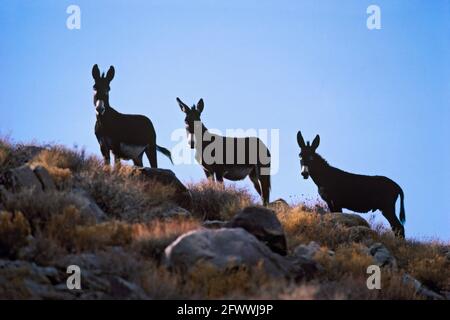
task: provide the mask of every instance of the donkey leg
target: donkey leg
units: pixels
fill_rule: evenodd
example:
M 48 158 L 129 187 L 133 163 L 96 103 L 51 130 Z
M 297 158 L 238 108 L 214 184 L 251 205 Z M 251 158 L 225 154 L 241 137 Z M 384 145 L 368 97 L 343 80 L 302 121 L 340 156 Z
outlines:
M 204 172 L 208 180 L 208 181 L 213 182 L 214 180 L 214 174 L 209 171 L 205 169 L 204 168 Z
M 104 159 L 105 165 L 109 166 L 110 164 L 110 150 L 104 145 L 106 144 L 101 143 L 100 145 L 100 149 Z
M 219 183 L 223 184 L 223 173 L 219 171 L 216 171 L 215 174 L 216 181 L 220 182 Z
M 142 154 L 137 157 L 133 159 L 134 166 L 141 167 L 143 167 L 143 154 Z
M 270 194 L 270 175 L 260 175 L 259 178 L 259 180 L 261 184 L 262 191 L 262 195 L 263 205 L 266 206 L 269 204 Z
M 261 197 L 262 197 L 262 193 L 260 181 L 259 182 L 258 176 L 259 176 L 255 170 L 253 170 L 249 175 L 249 177 L 253 184 L 256 190 Z
M 121 166 L 121 161 L 120 157 L 115 154 L 114 155 L 114 169 L 119 169 Z
M 388 208 L 381 210 L 384 217 L 388 220 L 395 235 L 402 238 L 405 238 L 405 233 L 403 225 L 401 223 L 395 214 L 395 205 L 393 205 Z
M 149 161 L 151 167 L 153 168 L 157 168 L 157 158 L 156 145 L 150 145 L 150 146 L 146 148 L 145 152 Z

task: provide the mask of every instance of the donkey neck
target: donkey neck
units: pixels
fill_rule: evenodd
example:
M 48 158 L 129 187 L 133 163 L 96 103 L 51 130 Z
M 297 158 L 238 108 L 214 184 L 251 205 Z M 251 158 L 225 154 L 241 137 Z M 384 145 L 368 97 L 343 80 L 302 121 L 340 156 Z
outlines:
M 318 154 L 316 154 L 316 156 L 313 162 L 311 163 L 310 168 L 310 176 L 317 186 L 324 185 L 334 180 L 331 176 L 333 175 L 334 169 L 333 171 L 334 168 L 329 165 L 327 161 Z
M 197 141 L 201 141 L 203 142 L 206 135 L 211 135 L 211 134 L 203 123 L 204 122 L 200 122 L 201 126 L 201 130 L 198 130 L 197 127 L 195 128 L 194 133 L 195 138 Z M 208 137 L 205 138 L 207 138 L 206 141 L 208 141 Z M 197 126 L 199 125 L 198 123 Z

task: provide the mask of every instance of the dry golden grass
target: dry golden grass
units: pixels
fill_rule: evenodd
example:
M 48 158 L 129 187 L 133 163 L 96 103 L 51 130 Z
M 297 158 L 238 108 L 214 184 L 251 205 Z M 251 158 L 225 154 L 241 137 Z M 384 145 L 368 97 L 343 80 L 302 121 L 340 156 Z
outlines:
M 279 206 L 274 209 L 285 231 L 290 253 L 298 245 L 315 241 L 322 247 L 314 258 L 322 267 L 313 279 L 302 283 L 269 278 L 259 266 L 219 271 L 206 264 L 199 264 L 196 271 L 185 274 L 168 271 L 162 264 L 162 258 L 166 247 L 182 234 L 200 228 L 202 219 L 228 220 L 238 211 L 259 201 L 245 189 L 204 182 L 189 185 L 193 198 L 193 218 L 160 219 L 160 213 L 173 205 L 174 189 L 136 177 L 132 168 L 123 164 L 118 170 L 103 166 L 102 161 L 94 157 L 86 157 L 83 151 L 71 150 L 58 146 L 41 149 L 16 146 L 5 139 L 0 139 L 0 173 L 28 161 L 33 165 L 43 165 L 57 183 L 58 191 L 46 192 L 24 191 L 9 195 L 0 205 L 3 210 L 0 214 L 0 255 L 4 258 L 26 260 L 42 266 L 52 266 L 68 255 L 95 254 L 103 274 L 119 276 L 138 285 L 150 298 L 157 299 L 216 299 L 236 298 L 273 299 L 420 299 L 413 288 L 402 284 L 402 274 L 408 273 L 436 292 L 450 291 L 450 265 L 446 254 L 449 244 L 436 241 L 422 242 L 394 238 L 390 231 L 379 225 L 372 226 L 374 233 L 369 242 L 354 243 L 350 228 L 333 223 L 328 219 L 320 205 Z M 382 242 L 398 260 L 398 270 L 382 269 L 382 290 L 367 290 L 367 266 L 374 263 L 366 248 L 371 242 Z M 107 215 L 107 220 L 99 223 L 82 213 L 83 200 L 79 194 L 73 193 L 73 188 L 84 189 Z M 7 290 L 0 286 L 0 297 L 27 297 L 21 279 L 27 270 L 10 275 Z
M 183 289 L 193 295 L 199 296 L 203 299 L 231 298 L 238 299 L 260 295 L 264 292 L 275 292 L 279 290 L 279 285 L 284 282 L 280 279 L 279 282 L 271 280 L 265 272 L 262 263 L 251 268 L 243 267 L 224 271 L 220 271 L 206 262 L 196 265 L 193 269 L 185 278 L 186 285 Z
M 206 181 L 195 184 L 192 184 L 188 186 L 192 194 L 194 207 L 193 207 L 192 212 L 194 215 L 205 220 L 227 220 L 233 217 L 236 212 L 242 208 L 256 204 L 253 196 L 249 193 L 247 189 L 242 189 L 217 183 Z
M 13 214 L 9 212 L 4 211 L 0 213 L 0 256 L 3 255 L 14 257 L 16 256 L 20 248 L 24 246 L 28 243 L 28 237 L 31 233 L 31 229 L 27 219 L 23 215 L 21 212 L 16 212 Z
M 151 216 L 153 211 L 156 218 L 158 211 L 158 207 L 171 202 L 175 194 L 174 188 L 154 181 L 145 181 L 133 175 L 133 168 L 129 166 L 122 166 L 116 171 L 92 162 L 89 168 L 81 171 L 77 176 L 76 185 L 87 191 L 93 198 L 103 211 L 113 217 L 122 219 L 128 221 L 141 222 L 142 217 Z
M 187 232 L 200 228 L 200 223 L 198 220 L 190 219 L 172 219 L 168 220 L 156 220 L 146 224 L 135 224 L 132 226 L 133 234 L 134 246 L 133 248 L 142 255 L 152 259 L 159 263 L 163 255 L 165 248 L 173 242 L 179 236 Z
M 40 229 L 42 229 L 51 218 L 62 214 L 67 207 L 71 206 L 78 208 L 82 207 L 84 203 L 77 195 L 65 191 L 41 192 L 33 190 L 26 190 L 9 195 L 10 196 L 2 203 L 6 210 L 11 212 L 20 211 L 28 220 L 33 231 Z

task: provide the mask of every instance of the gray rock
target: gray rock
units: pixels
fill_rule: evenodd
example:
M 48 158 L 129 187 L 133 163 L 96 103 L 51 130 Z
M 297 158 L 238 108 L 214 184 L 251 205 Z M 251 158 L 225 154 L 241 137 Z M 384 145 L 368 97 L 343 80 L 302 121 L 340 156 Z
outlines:
M 8 170 L 4 175 L 3 179 L 2 179 L 6 187 L 14 192 L 17 192 L 26 189 L 34 189 L 38 191 L 42 191 L 42 187 L 41 183 L 31 168 L 27 165 L 23 165 L 23 166 Z
M 33 171 L 41 183 L 42 187 L 44 191 L 49 191 L 56 190 L 56 187 L 54 182 L 52 178 L 46 168 L 42 166 L 36 166 Z
M 9 260 L 0 260 L 0 295 L 2 299 L 11 298 L 46 299 L 72 299 L 73 297 L 70 292 L 63 292 L 55 287 L 54 283 L 62 280 L 60 273 L 54 267 L 42 267 L 30 262 L 18 260 L 11 261 Z
M 286 240 L 283 228 L 274 211 L 263 207 L 251 206 L 252 207 L 247 207 L 237 213 L 229 223 L 227 226 L 231 228 L 242 228 L 254 235 L 259 240 L 266 244 L 271 250 L 282 255 L 287 255 L 287 247 Z
M 349 238 L 350 241 L 355 242 L 362 242 L 369 239 L 373 238 L 375 234 L 375 232 L 371 229 L 367 227 L 363 226 L 355 226 L 349 228 L 350 233 Z
M 382 243 L 376 243 L 369 247 L 369 251 L 370 255 L 372 255 L 377 265 L 381 267 L 386 267 L 391 268 L 395 270 L 397 269 L 397 262 L 395 258 L 389 251 Z
M 276 200 L 270 203 L 269 203 L 268 207 L 276 211 L 285 211 L 290 209 L 290 207 L 289 205 L 284 199 L 280 198 Z
M 173 171 L 167 169 L 153 168 L 135 168 L 133 174 L 135 176 L 140 177 L 144 180 L 151 180 L 160 183 L 164 185 L 168 185 L 172 186 L 175 190 L 173 201 L 181 207 L 187 210 L 191 210 L 193 205 L 193 201 L 191 193 L 177 177 Z
M 262 261 L 264 269 L 269 275 L 277 277 L 284 277 L 289 275 L 292 267 L 290 263 L 281 256 L 273 252 L 266 246 L 259 241 L 252 235 L 243 229 L 239 228 L 223 228 L 218 230 L 207 229 L 195 230 L 182 235 L 165 249 L 164 262 L 167 267 L 185 272 L 190 272 L 197 265 L 205 262 L 219 270 L 228 270 L 243 266 L 249 267 L 253 267 Z
M 300 245 L 295 248 L 293 252 L 293 256 L 300 257 L 304 257 L 309 259 L 313 259 L 315 255 L 320 249 L 320 245 L 317 243 L 313 241 L 312 241 L 307 245 Z
M 109 293 L 113 298 L 118 299 L 146 299 L 148 298 L 142 288 L 137 285 L 126 280 L 120 277 L 114 276 L 115 277 L 110 277 L 109 282 Z
M 73 194 L 77 195 L 79 202 L 79 209 L 82 214 L 88 217 L 92 217 L 96 222 L 100 222 L 107 219 L 107 215 L 103 211 L 97 204 L 89 193 L 83 189 L 78 188 L 74 188 L 72 191 Z
M 445 298 L 444 297 L 429 289 L 425 286 L 419 281 L 410 275 L 408 274 L 404 274 L 402 278 L 402 282 L 404 285 L 413 286 L 416 291 L 416 293 L 420 295 L 429 300 L 445 300 Z
M 344 213 L 326 213 L 325 215 L 324 213 L 324 218 L 328 219 L 333 223 L 339 224 L 348 227 L 364 226 L 365 227 L 370 228 L 369 224 L 365 219 L 360 216 L 356 214 Z

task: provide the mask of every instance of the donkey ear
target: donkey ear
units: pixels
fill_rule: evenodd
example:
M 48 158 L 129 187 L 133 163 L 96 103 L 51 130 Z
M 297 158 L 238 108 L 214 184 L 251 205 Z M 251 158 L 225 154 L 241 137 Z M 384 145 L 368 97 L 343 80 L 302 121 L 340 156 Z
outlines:
M 177 97 L 176 100 L 179 105 L 179 106 L 182 111 L 182 112 L 186 113 L 191 110 L 190 109 L 186 104 L 182 102 L 180 98 Z
M 110 66 L 110 67 L 107 73 L 106 78 L 109 82 L 113 80 L 115 74 L 115 70 L 113 66 Z
M 97 64 L 95 64 L 92 69 L 92 75 L 95 81 L 96 80 L 100 78 L 100 71 Z
M 297 140 L 299 146 L 301 146 L 299 147 L 303 149 L 305 146 L 306 148 L 306 146 L 305 142 L 301 133 L 301 131 L 298 131 L 297 136 Z
M 204 107 L 204 103 L 203 99 L 200 99 L 198 103 L 196 108 L 199 112 L 200 113 L 203 111 Z
M 317 135 L 316 136 L 312 143 L 311 147 L 315 150 L 316 150 L 320 143 L 320 137 L 321 136 Z

